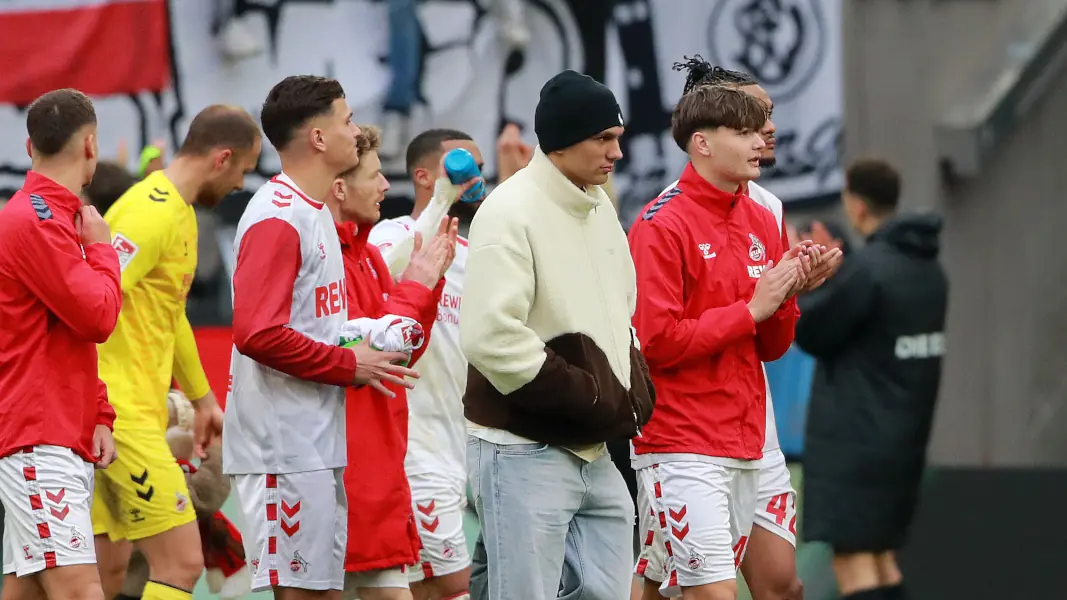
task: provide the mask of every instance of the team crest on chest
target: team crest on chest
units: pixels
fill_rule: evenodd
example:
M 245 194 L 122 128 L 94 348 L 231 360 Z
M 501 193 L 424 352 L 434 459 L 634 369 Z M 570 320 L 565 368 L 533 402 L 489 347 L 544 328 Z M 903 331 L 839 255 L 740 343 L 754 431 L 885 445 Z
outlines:
M 751 260 L 755 262 L 762 262 L 766 256 L 765 246 L 763 244 L 755 234 L 750 233 L 749 236 L 752 243 L 749 249 L 749 255 Z

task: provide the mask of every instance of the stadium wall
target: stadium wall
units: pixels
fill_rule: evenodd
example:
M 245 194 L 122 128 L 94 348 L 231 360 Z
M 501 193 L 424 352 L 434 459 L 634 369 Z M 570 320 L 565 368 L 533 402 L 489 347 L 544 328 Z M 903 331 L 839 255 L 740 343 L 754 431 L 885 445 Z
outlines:
M 845 161 L 868 155 L 881 155 L 900 167 L 905 179 L 905 202 L 908 208 L 938 210 L 946 217 L 942 255 L 951 283 L 947 354 L 931 457 L 939 465 L 1004 467 L 1067 466 L 1067 369 L 1067 284 L 1067 256 L 1057 244 L 1067 217 L 1067 204 L 1063 200 L 1067 182 L 1067 72 L 1056 72 L 1047 94 L 1028 110 L 1014 134 L 1000 147 L 978 177 L 952 188 L 943 184 L 933 132 L 937 119 L 1001 52 L 1011 52 L 1012 16 L 1038 0 L 915 0 L 907 2 L 876 0 L 844 3 Z

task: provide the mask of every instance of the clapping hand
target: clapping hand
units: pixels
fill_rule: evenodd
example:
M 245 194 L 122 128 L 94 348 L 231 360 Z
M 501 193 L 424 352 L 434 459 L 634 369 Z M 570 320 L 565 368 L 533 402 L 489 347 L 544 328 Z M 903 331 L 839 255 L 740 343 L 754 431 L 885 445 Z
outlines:
M 414 247 L 409 264 L 402 274 L 400 281 L 415 281 L 432 290 L 450 266 L 455 256 L 455 247 L 458 234 L 458 219 L 445 217 L 442 220 L 437 233 L 428 243 L 424 243 L 421 234 L 415 232 Z
M 779 261 L 779 265 L 786 263 L 793 263 L 798 276 L 794 284 L 785 297 L 787 299 L 801 291 L 808 280 L 812 271 L 818 263 L 822 253 L 825 249 L 809 241 L 801 241 L 788 250 Z
M 788 260 L 784 258 L 776 266 L 772 261 L 762 273 L 756 285 L 752 299 L 748 302 L 748 308 L 756 323 L 760 323 L 771 317 L 790 294 L 799 281 L 804 267 L 800 264 L 801 260 L 798 256 Z
M 819 287 L 838 270 L 843 261 L 843 251 L 839 248 L 832 248 L 828 250 L 823 249 L 822 253 L 817 264 L 813 267 L 804 284 L 801 291 L 809 292 Z

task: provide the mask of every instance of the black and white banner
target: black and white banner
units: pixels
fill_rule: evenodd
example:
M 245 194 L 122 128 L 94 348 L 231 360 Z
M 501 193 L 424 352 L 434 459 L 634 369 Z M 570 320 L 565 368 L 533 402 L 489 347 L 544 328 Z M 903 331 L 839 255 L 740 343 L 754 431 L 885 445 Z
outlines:
M 623 202 L 623 220 L 676 177 L 686 160 L 669 136 L 669 115 L 685 78 L 670 67 L 685 55 L 700 54 L 711 62 L 754 74 L 775 101 L 779 167 L 764 174 L 764 182 L 786 202 L 834 194 L 842 183 L 838 155 L 842 121 L 841 0 L 521 0 L 531 41 L 523 50 L 514 50 L 500 40 L 494 4 L 502 0 L 423 0 L 416 3 L 420 49 L 411 132 L 430 127 L 451 127 L 469 132 L 483 149 L 489 177 L 496 171 L 492 149 L 503 122 L 514 121 L 526 126 L 525 137 L 533 144 L 532 119 L 540 85 L 563 68 L 578 69 L 606 82 L 617 94 L 627 119 L 626 162 L 620 166 L 616 187 Z M 173 151 L 195 112 L 212 103 L 239 104 L 256 114 L 269 88 L 286 75 L 301 73 L 325 74 L 341 80 L 359 122 L 378 123 L 389 84 L 387 11 L 397 0 L 230 0 L 228 9 L 244 19 L 265 50 L 261 54 L 235 61 L 225 59 L 216 37 L 219 5 L 209 0 L 170 0 L 172 85 L 166 92 L 97 98 L 101 150 L 105 157 L 124 140 L 134 161 L 140 146 L 164 138 Z M 26 168 L 24 107 L 0 104 L 0 187 L 17 187 Z M 257 172 L 266 177 L 278 170 L 277 154 L 266 147 Z M 395 191 L 405 190 L 402 166 L 388 164 Z M 35 52 L 47 53 L 47 43 Z

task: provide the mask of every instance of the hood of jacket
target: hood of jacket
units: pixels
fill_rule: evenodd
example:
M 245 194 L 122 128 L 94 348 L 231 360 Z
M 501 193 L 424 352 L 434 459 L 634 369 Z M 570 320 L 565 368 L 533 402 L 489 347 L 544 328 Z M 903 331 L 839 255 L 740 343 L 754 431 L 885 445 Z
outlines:
M 885 223 L 870 238 L 870 242 L 881 240 L 897 248 L 907 254 L 929 258 L 934 258 L 938 256 L 940 248 L 939 235 L 943 225 L 943 219 L 937 214 L 908 214 L 894 217 Z

